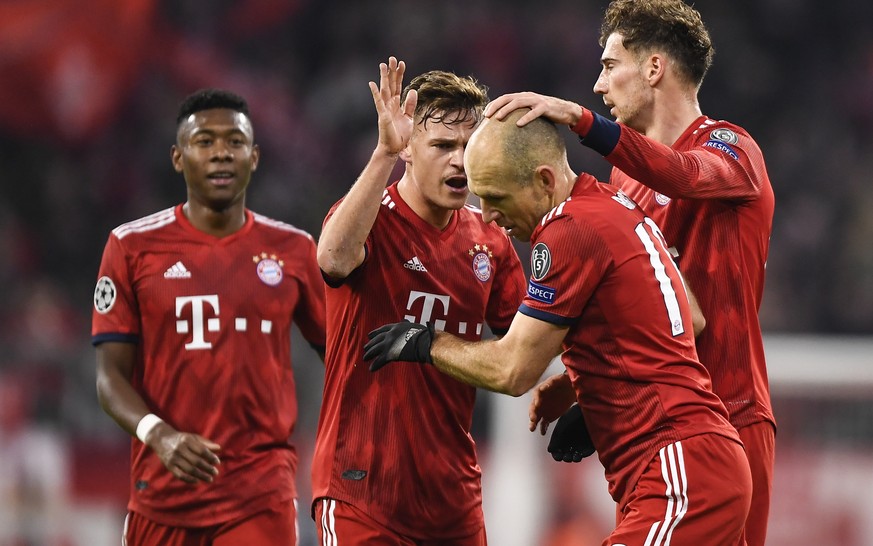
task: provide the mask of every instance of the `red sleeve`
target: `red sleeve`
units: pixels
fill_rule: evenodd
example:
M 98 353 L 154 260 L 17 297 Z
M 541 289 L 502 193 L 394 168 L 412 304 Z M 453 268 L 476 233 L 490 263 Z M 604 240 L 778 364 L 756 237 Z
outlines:
M 92 316 L 92 344 L 97 344 L 107 341 L 116 341 L 137 342 L 140 329 L 139 310 L 125 250 L 120 240 L 112 233 L 105 246 L 95 289 Z
M 322 349 L 326 346 L 326 338 L 325 329 L 326 319 L 325 288 L 321 273 L 317 263 L 315 242 L 307 236 L 303 250 L 308 254 L 301 264 L 303 268 L 300 279 L 301 285 L 299 303 L 294 312 L 294 321 L 298 326 L 304 338 L 315 348 Z
M 610 251 L 595 229 L 568 216 L 560 216 L 545 225 L 532 239 L 531 264 L 531 276 L 528 282 L 527 293 L 519 310 L 529 316 L 555 324 L 566 326 L 573 324 L 582 314 L 585 307 L 605 274 L 611 259 Z
M 759 197 L 767 179 L 762 153 L 752 138 L 744 132 L 721 128 L 728 133 L 717 133 L 716 125 L 701 130 L 701 135 L 689 150 L 681 152 L 646 137 L 638 132 L 623 126 L 617 146 L 606 159 L 624 173 L 656 191 L 672 198 L 750 200 Z M 712 137 L 713 133 L 726 135 L 727 141 Z
M 761 150 L 748 133 L 733 124 L 701 118 L 704 122 L 690 135 L 684 135 L 679 139 L 690 138 L 692 142 L 681 151 L 656 141 L 622 124 L 609 120 L 584 108 L 579 122 L 571 129 L 580 136 L 581 142 L 599 153 L 613 165 L 630 177 L 658 192 L 672 198 L 751 200 L 757 198 L 767 184 L 768 178 Z

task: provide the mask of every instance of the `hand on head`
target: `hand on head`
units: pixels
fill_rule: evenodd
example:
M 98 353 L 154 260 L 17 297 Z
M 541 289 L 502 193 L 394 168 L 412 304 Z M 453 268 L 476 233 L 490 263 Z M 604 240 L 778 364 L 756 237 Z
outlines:
M 554 97 L 542 95 L 531 92 L 522 92 L 502 95 L 489 103 L 484 113 L 485 117 L 493 117 L 499 120 L 503 120 L 512 112 L 520 108 L 531 108 L 529 112 L 517 120 L 516 124 L 520 127 L 541 116 L 546 118 L 559 125 L 575 125 L 581 116 L 581 107 L 575 103 Z

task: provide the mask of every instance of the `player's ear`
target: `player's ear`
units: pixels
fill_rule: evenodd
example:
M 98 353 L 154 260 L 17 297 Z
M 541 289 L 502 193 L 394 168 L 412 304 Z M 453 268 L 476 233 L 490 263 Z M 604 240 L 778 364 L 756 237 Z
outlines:
M 259 162 L 260 150 L 258 145 L 254 144 L 252 147 L 251 158 L 251 170 L 252 172 L 256 171 Z
M 182 153 L 180 148 L 176 145 L 172 145 L 171 150 L 171 161 L 176 172 L 180 173 L 183 171 L 182 164 Z
M 544 164 L 537 167 L 534 172 L 534 183 L 540 185 L 540 188 L 548 195 L 552 195 L 556 192 L 557 178 L 554 170 L 550 165 Z
M 667 61 L 666 57 L 659 53 L 655 53 L 649 57 L 644 67 L 644 73 L 649 84 L 652 87 L 656 86 L 663 77 L 666 71 Z

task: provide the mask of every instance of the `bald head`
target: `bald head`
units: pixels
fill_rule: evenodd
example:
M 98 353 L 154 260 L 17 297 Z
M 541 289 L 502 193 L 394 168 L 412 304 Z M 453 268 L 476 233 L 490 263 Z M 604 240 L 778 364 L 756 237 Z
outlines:
M 530 110 L 523 108 L 514 111 L 501 121 L 493 117 L 485 119 L 477 129 L 468 144 L 465 162 L 469 177 L 473 178 L 479 169 L 486 169 L 490 175 L 507 183 L 513 182 L 523 186 L 528 185 L 533 179 L 539 166 L 547 165 L 555 169 L 563 169 L 567 164 L 565 144 L 556 127 L 550 120 L 538 118 L 519 128 L 515 122 Z
M 529 240 L 534 228 L 545 214 L 568 196 L 575 175 L 568 165 L 565 144 L 554 124 L 540 117 L 519 128 L 516 124 L 519 118 L 530 110 L 525 108 L 514 111 L 501 121 L 493 117 L 485 119 L 472 135 L 465 152 L 465 163 L 469 190 L 480 198 L 483 219 L 487 222 L 493 221 L 508 230 L 511 235 L 522 240 Z

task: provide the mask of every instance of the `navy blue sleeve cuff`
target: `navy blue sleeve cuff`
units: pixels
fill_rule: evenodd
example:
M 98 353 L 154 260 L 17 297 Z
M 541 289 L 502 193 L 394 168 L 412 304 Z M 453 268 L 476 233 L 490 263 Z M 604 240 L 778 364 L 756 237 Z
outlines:
M 114 333 L 105 333 L 92 336 L 91 342 L 94 347 L 105 342 L 120 342 L 138 344 L 139 340 L 139 336 L 134 334 Z
M 571 318 L 565 317 L 529 307 L 525 304 L 521 304 L 519 308 L 519 312 L 527 316 L 546 322 L 560 326 L 570 326 L 576 322 L 576 318 Z
M 607 119 L 596 113 L 592 112 L 594 120 L 590 129 L 585 137 L 579 137 L 582 144 L 590 148 L 605 157 L 611 153 L 617 145 L 621 134 L 621 128 L 618 123 Z

